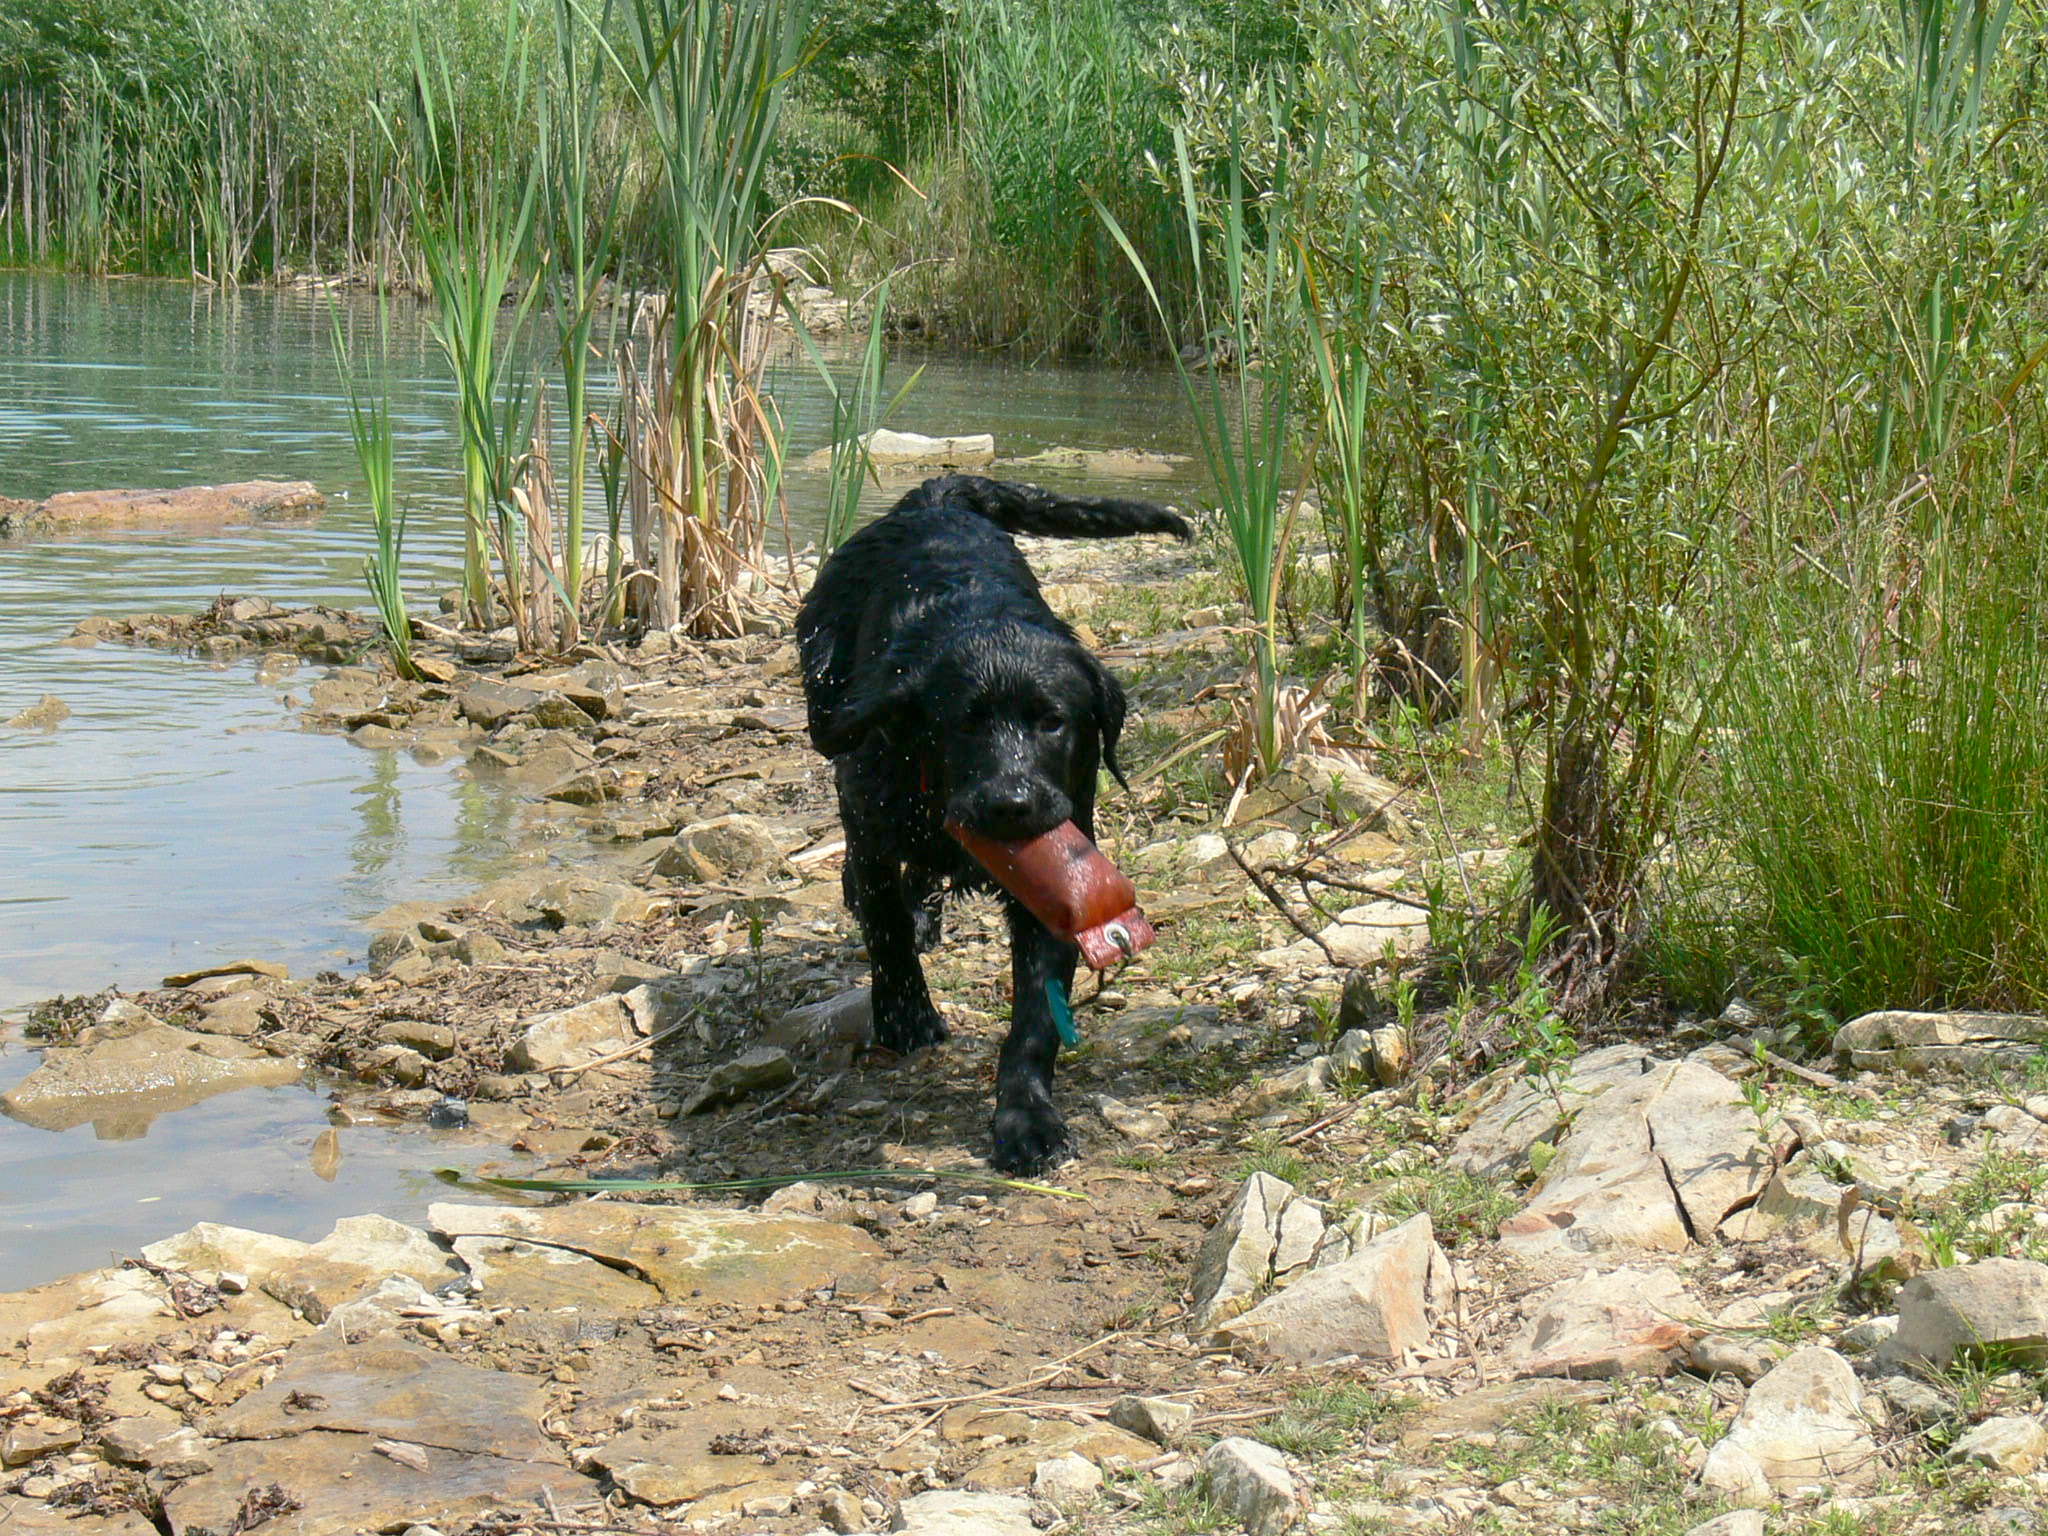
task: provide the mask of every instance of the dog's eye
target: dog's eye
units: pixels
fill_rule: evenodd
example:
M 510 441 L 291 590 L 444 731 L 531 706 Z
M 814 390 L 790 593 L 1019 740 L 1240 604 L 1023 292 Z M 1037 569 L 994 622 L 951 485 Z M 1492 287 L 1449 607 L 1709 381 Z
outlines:
M 1064 729 L 1066 722 L 1063 716 L 1057 712 L 1047 712 L 1039 717 L 1036 723 L 1039 732 L 1049 734 L 1056 733 Z

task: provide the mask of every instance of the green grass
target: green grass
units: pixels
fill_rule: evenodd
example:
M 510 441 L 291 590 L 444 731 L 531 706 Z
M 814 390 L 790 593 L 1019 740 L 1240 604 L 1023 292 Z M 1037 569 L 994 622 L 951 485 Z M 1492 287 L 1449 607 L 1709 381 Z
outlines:
M 1361 1383 L 1337 1382 L 1302 1388 L 1271 1418 L 1260 1422 L 1251 1432 L 1260 1440 L 1288 1454 L 1313 1462 L 1324 1461 L 1361 1448 L 1374 1432 L 1396 1426 L 1415 1409 L 1414 1401 Z
M 1451 1249 L 1468 1242 L 1493 1240 L 1500 1224 L 1520 1206 L 1518 1192 L 1511 1187 L 1455 1170 L 1434 1166 L 1426 1170 L 1395 1178 L 1376 1195 L 1373 1204 L 1389 1216 L 1401 1221 L 1421 1213 L 1428 1213 L 1438 1242 Z

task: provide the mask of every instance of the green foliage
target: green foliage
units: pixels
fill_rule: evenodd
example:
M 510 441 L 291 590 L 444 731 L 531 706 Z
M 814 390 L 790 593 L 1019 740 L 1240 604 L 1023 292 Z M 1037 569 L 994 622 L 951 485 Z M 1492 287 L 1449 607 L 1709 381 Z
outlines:
M 417 677 L 411 654 L 411 623 L 403 590 L 403 552 L 405 517 L 397 497 L 394 468 L 394 444 L 388 388 L 388 311 L 380 306 L 378 382 L 375 392 L 367 394 L 358 387 L 348 341 L 339 316 L 334 320 L 333 345 L 337 367 L 346 393 L 352 437 L 370 505 L 374 546 L 372 556 L 364 560 L 364 576 L 379 615 L 380 628 L 395 671 L 402 678 Z

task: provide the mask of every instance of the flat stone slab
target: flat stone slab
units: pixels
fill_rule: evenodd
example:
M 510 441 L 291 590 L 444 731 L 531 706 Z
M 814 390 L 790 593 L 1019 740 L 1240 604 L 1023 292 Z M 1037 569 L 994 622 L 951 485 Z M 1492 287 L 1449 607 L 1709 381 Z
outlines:
M 143 1134 L 154 1117 L 238 1088 L 282 1085 L 298 1080 L 305 1068 L 297 1059 L 274 1057 L 243 1041 L 183 1030 L 165 1024 L 152 1024 L 113 1037 L 47 1052 L 40 1066 L 0 1100 L 0 1111 L 41 1130 L 63 1130 L 92 1121 L 103 1139 L 130 1139 Z
M 841 1281 L 863 1281 L 878 1270 L 884 1252 L 874 1238 L 852 1227 L 803 1216 L 691 1206 L 657 1206 L 605 1201 L 590 1201 L 564 1206 L 525 1208 L 436 1204 L 429 1208 L 429 1225 L 448 1237 L 500 1237 L 563 1248 L 630 1271 L 658 1288 L 666 1301 L 697 1300 L 704 1304 L 763 1305 Z
M 275 1486 L 296 1505 L 254 1526 L 266 1536 L 340 1536 L 361 1531 L 402 1530 L 416 1524 L 449 1525 L 495 1509 L 529 1507 L 551 1490 L 566 1505 L 589 1497 L 592 1485 L 561 1466 L 437 1449 L 424 1451 L 425 1471 L 373 1450 L 375 1436 L 315 1430 L 280 1440 L 246 1441 L 218 1448 L 214 1472 L 166 1488 L 163 1507 L 173 1536 L 234 1530 L 246 1496 Z
M 1843 1026 L 1833 1038 L 1834 1053 L 1860 1069 L 1920 1072 L 1943 1067 L 1982 1070 L 2017 1065 L 2048 1044 L 2048 1016 L 1974 1012 L 1939 1013 L 1893 1010 L 1865 1014 Z
M 315 1335 L 294 1349 L 270 1384 L 202 1423 L 208 1436 L 236 1440 L 272 1440 L 325 1430 L 392 1439 L 434 1449 L 535 1463 L 559 1463 L 561 1452 L 540 1433 L 539 1422 L 547 1401 L 546 1379 L 474 1367 L 441 1353 L 387 1336 L 352 1344 Z
M 310 482 L 257 480 L 219 485 L 164 489 L 64 492 L 37 503 L 0 500 L 0 534 L 56 532 L 74 528 L 211 526 L 312 517 L 323 511 L 327 498 Z

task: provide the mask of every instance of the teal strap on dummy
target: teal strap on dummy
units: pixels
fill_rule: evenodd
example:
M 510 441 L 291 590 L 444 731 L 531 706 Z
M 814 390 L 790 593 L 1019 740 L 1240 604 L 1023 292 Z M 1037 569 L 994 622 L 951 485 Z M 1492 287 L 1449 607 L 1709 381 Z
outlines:
M 1065 986 L 1056 978 L 1046 980 L 1045 990 L 1059 1037 L 1067 1047 L 1078 1047 L 1080 1040 L 1077 1025 L 1068 999 Z

